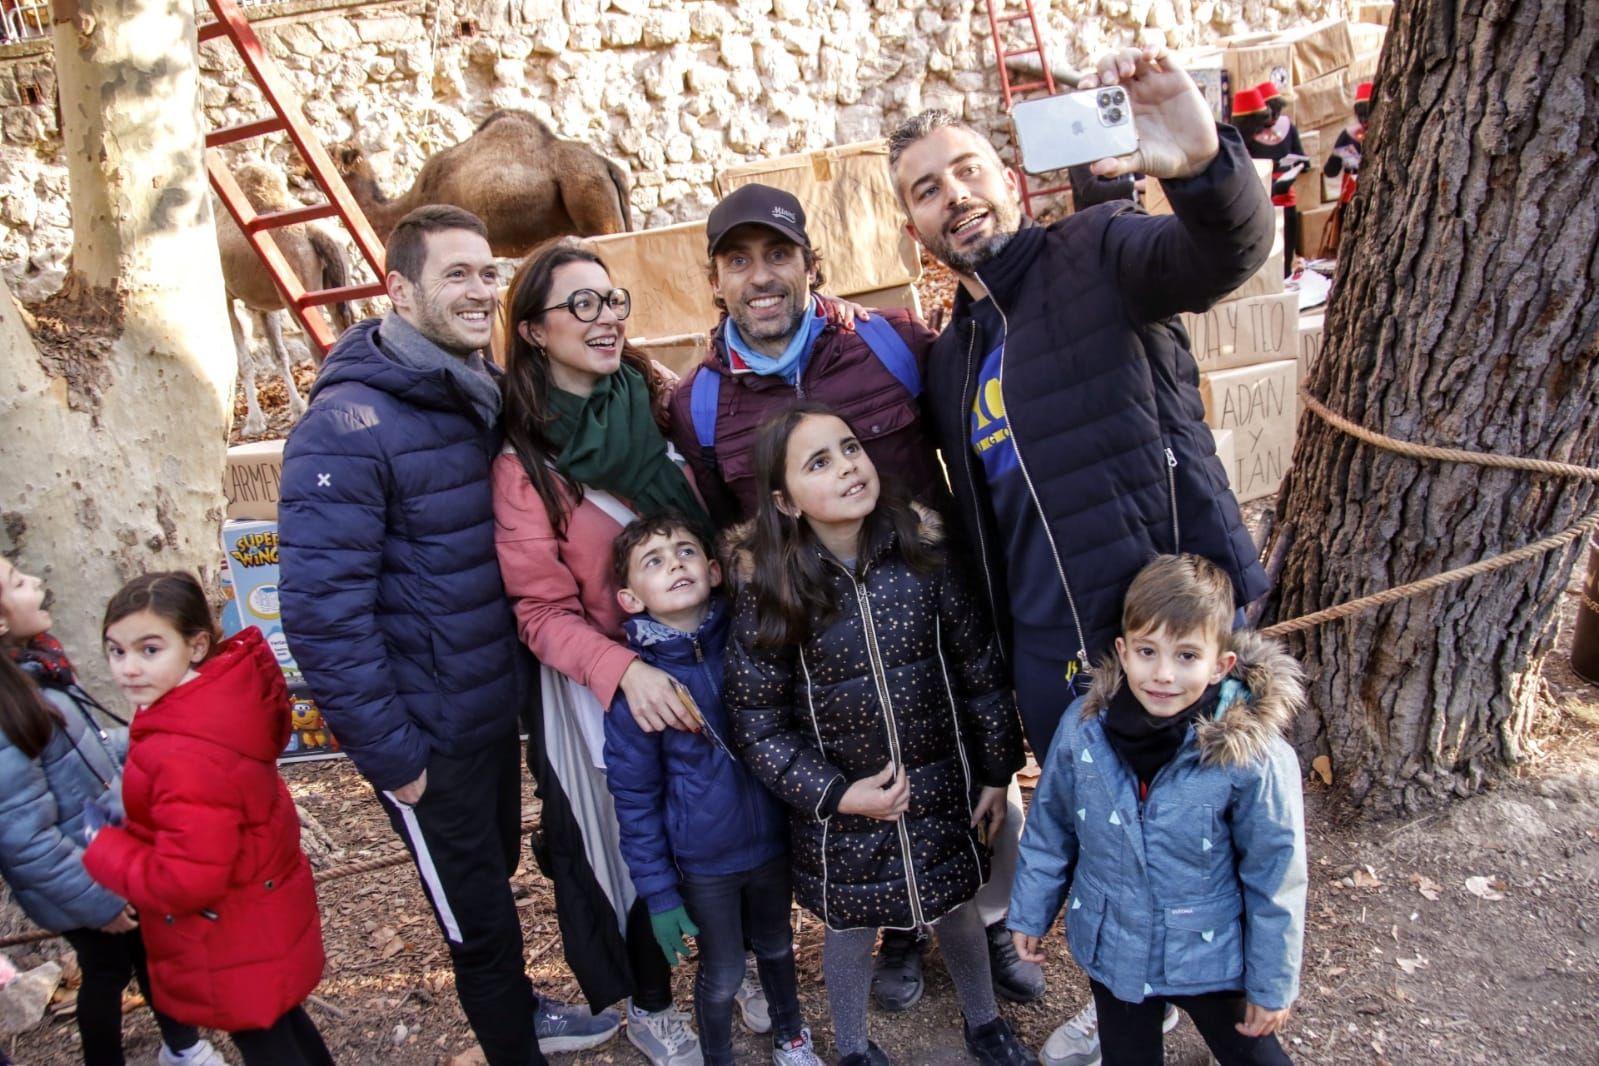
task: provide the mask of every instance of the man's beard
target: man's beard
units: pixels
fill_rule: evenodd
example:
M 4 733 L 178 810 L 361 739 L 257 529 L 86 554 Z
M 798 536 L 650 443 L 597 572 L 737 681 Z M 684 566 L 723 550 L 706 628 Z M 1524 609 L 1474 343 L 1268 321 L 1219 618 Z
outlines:
M 986 207 L 995 226 L 995 232 L 979 244 L 964 251 L 955 250 L 953 238 L 941 231 L 928 248 L 934 256 L 958 273 L 971 276 L 1005 248 L 1018 231 L 1021 213 L 1014 205 L 980 201 L 976 204 L 969 203 L 952 212 L 952 216 L 966 215 L 975 206 Z

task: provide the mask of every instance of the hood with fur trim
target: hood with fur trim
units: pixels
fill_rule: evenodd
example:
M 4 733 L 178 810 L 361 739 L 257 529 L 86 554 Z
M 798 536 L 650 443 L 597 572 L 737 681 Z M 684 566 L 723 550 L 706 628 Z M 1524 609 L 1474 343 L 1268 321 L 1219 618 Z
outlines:
M 754 568 L 753 536 L 755 521 L 750 519 L 727 528 L 719 539 L 718 551 L 729 585 L 729 595 L 732 599 L 752 579 Z M 918 536 L 922 543 L 932 547 L 942 544 L 945 538 L 943 519 L 937 512 L 918 502 L 912 501 L 910 505 L 917 516 Z M 884 537 L 867 553 L 873 558 L 878 557 L 888 544 L 888 538 Z
M 1265 757 L 1270 741 L 1279 735 L 1288 740 L 1288 725 L 1305 703 L 1303 669 L 1279 641 L 1252 630 L 1238 630 L 1230 635 L 1230 648 L 1239 657 L 1227 679 L 1238 682 L 1245 691 L 1230 701 L 1224 687 L 1223 702 L 1215 718 L 1195 724 L 1202 765 L 1243 766 Z M 1084 698 L 1081 716 L 1085 720 L 1101 714 L 1124 681 L 1120 664 L 1113 650 L 1105 655 L 1093 671 L 1090 690 Z

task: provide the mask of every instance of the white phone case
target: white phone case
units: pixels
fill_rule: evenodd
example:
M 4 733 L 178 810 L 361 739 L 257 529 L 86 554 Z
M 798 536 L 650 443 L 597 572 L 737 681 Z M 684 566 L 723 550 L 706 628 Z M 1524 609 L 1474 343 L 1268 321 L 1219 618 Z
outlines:
M 1039 174 L 1104 158 L 1129 154 L 1139 147 L 1131 107 L 1123 89 L 1117 85 L 1017 102 L 1011 109 L 1011 118 L 1024 170 L 1031 174 Z

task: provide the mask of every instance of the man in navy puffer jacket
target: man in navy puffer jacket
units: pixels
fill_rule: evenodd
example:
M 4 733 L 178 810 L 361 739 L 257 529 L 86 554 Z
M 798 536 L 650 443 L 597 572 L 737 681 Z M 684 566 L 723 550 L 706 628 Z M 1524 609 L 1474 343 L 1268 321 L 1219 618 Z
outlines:
M 435 205 L 414 210 L 397 224 L 386 247 L 386 284 L 394 312 L 356 325 L 331 351 L 312 390 L 312 404 L 285 444 L 279 511 L 282 615 L 291 650 L 343 748 L 371 784 L 414 859 L 449 946 L 461 1004 L 490 1064 L 543 1064 L 538 1036 L 547 1050 L 576 1050 L 610 1038 L 617 1022 L 537 999 L 524 969 L 521 928 L 508 880 L 519 862 L 521 813 L 518 714 L 530 684 L 495 552 L 489 469 L 501 446 L 498 373 L 479 354 L 489 343 L 498 296 L 497 272 L 481 220 L 457 207 Z

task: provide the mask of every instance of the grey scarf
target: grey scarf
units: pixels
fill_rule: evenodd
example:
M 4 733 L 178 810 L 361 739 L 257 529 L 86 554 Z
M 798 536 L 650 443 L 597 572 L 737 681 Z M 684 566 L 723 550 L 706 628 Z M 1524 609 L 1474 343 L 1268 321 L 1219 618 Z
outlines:
M 475 352 L 463 358 L 445 351 L 392 310 L 385 315 L 378 329 L 379 346 L 385 355 L 396 363 L 420 371 L 443 369 L 457 383 L 485 423 L 491 426 L 497 424 L 501 408 L 501 391 L 480 352 Z

